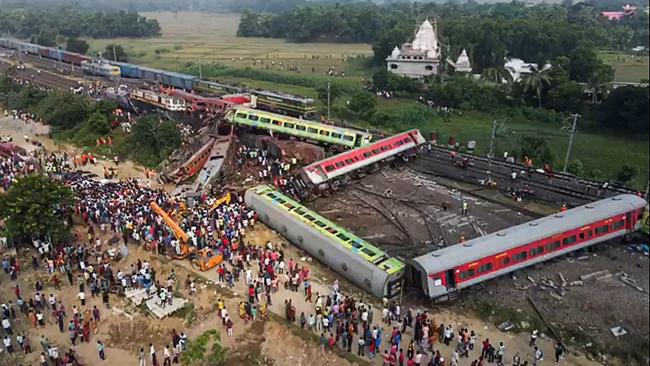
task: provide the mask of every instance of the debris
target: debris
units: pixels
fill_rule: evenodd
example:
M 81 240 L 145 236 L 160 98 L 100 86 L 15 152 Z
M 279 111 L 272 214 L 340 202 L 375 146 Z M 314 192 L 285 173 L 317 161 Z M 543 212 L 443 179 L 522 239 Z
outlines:
M 580 260 L 585 260 L 589 259 L 589 256 L 585 255 L 586 256 L 581 256 L 575 259 Z
M 559 295 L 553 292 L 549 292 L 550 296 L 554 298 L 555 299 L 560 302 L 562 301 L 562 297 Z
M 561 286 L 563 287 L 567 285 L 567 281 L 563 275 L 562 273 L 558 273 L 558 277 L 560 278 L 561 282 Z
M 614 336 L 618 338 L 619 337 L 628 334 L 628 333 L 622 326 L 618 326 L 616 327 L 610 328 L 610 330 Z
M 531 276 L 527 276 L 527 278 L 531 283 L 535 284 L 536 282 Z
M 595 280 L 599 280 L 598 281 L 606 279 L 614 276 L 613 274 L 609 273 L 606 274 L 595 278 L 597 279 Z
M 609 273 L 609 270 L 602 270 L 600 271 L 594 272 L 586 275 L 582 275 L 581 274 L 580 279 L 584 281 L 585 280 L 594 277 L 599 276 L 604 274 Z
M 573 281 L 568 284 L 570 286 L 583 286 L 584 282 L 580 280 L 575 280 L 577 281 Z
M 500 330 L 503 332 L 506 332 L 514 328 L 516 326 L 509 320 L 507 320 L 499 325 L 498 328 Z

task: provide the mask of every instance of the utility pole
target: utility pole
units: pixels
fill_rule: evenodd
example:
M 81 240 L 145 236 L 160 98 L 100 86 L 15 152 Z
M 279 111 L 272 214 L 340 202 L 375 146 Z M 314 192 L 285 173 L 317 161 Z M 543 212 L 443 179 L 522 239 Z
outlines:
M 578 118 L 580 117 L 580 114 L 573 114 L 572 117 L 574 118 L 573 121 L 572 126 L 570 130 L 570 138 L 565 159 L 563 170 L 563 173 L 566 173 L 569 161 L 573 143 L 577 125 Z
M 491 133 L 490 146 L 489 155 L 488 157 L 489 161 L 487 174 L 488 176 L 488 181 L 492 180 L 491 179 L 490 174 L 491 176 L 492 163 L 494 155 L 494 146 L 496 137 L 497 125 L 498 121 L 494 119 Z
M 199 74 L 199 79 L 203 79 L 202 74 L 202 67 L 200 61 L 200 59 L 198 64 Z
M 117 62 L 116 52 L 116 48 L 114 44 L 112 47 L 114 59 L 114 62 Z
M 331 110 L 331 84 L 329 79 L 328 78 L 327 85 L 327 117 L 328 121 L 330 120 Z

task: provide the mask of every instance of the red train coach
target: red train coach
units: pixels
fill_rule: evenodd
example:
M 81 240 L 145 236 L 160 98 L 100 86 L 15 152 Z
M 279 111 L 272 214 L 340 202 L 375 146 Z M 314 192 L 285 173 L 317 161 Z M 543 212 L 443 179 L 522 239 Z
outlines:
M 385 138 L 365 146 L 346 151 L 307 166 L 302 169 L 302 175 L 304 180 L 314 185 L 319 185 L 340 176 L 344 175 L 405 152 L 414 149 L 425 142 L 424 138 L 421 134 L 419 130 L 415 129 Z
M 442 300 L 459 290 L 489 279 L 538 263 L 614 238 L 630 233 L 640 228 L 643 213 L 647 206 L 646 201 L 637 196 L 628 194 L 612 197 L 526 223 L 508 228 L 489 235 L 434 251 L 412 260 L 414 281 L 416 285 L 421 287 L 424 293 L 431 298 Z

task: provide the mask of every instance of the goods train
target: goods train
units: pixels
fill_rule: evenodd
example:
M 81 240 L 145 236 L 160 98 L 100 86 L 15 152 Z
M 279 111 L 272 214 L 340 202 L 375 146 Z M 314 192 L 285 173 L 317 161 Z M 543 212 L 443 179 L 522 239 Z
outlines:
M 119 67 L 117 67 L 101 61 L 102 60 L 85 60 L 80 62 L 80 67 L 83 72 L 87 74 L 111 78 L 120 77 L 120 71 Z
M 155 69 L 128 63 L 106 60 L 102 61 L 113 67 L 100 67 L 97 71 L 95 65 L 87 65 L 83 70 L 94 75 L 107 76 L 117 76 L 140 79 L 152 83 L 157 83 L 174 88 L 220 96 L 226 94 L 239 94 L 246 91 L 239 88 L 200 79 L 195 76 L 179 73 Z M 314 115 L 315 107 L 314 99 L 301 97 L 283 93 L 267 91 L 253 91 L 257 104 L 256 108 L 285 113 L 293 116 L 310 117 Z M 84 61 L 89 62 L 93 59 L 90 57 L 59 49 L 47 47 L 5 38 L 0 38 L 0 47 L 11 49 L 80 66 Z
M 515 226 L 481 237 L 431 252 L 413 259 L 413 282 L 430 298 L 440 300 L 447 299 L 458 291 L 483 281 L 541 262 L 611 239 L 625 235 L 639 229 L 647 205 L 646 201 L 635 195 L 625 194 L 598 201 L 523 224 Z
M 245 202 L 256 211 L 263 222 L 276 230 L 289 240 L 319 260 L 363 289 L 380 298 L 393 298 L 399 295 L 402 290 L 405 268 L 405 264 L 395 258 L 389 256 L 381 250 L 330 221 L 303 206 L 269 186 L 263 185 L 245 191 Z
M 141 102 L 148 106 L 154 106 L 163 110 L 174 112 L 180 112 L 188 110 L 188 106 L 185 100 L 164 94 L 142 89 L 134 89 L 130 91 L 129 96 L 131 100 Z
M 227 118 L 231 123 L 239 125 L 251 127 L 257 129 L 268 130 L 274 133 L 287 135 L 328 145 L 341 146 L 351 148 L 368 145 L 372 139 L 372 135 L 361 131 L 329 125 L 313 121 L 304 120 L 252 109 L 243 107 L 239 107 L 229 111 Z
M 308 183 L 313 186 L 318 186 L 342 176 L 356 172 L 360 170 L 365 169 L 383 160 L 394 158 L 399 155 L 403 155 L 406 159 L 408 154 L 414 154 L 417 147 L 426 142 L 419 130 L 415 129 L 385 138 L 365 146 L 346 151 L 304 167 L 301 171 L 301 177 L 303 181 Z

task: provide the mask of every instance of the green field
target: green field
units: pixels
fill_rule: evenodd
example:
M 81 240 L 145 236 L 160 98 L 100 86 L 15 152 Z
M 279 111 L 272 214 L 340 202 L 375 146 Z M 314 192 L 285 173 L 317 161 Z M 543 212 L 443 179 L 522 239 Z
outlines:
M 603 51 L 599 55 L 603 62 L 612 66 L 615 70 L 615 81 L 626 82 L 638 82 L 649 77 L 649 58 L 647 55 L 639 56 L 626 54 L 618 52 L 607 52 Z
M 332 65 L 338 71 L 346 71 L 346 77 L 331 77 L 332 81 L 350 90 L 361 87 L 362 78 L 368 78 L 372 71 L 364 65 L 363 60 L 352 58 L 353 55 L 368 56 L 372 52 L 368 44 L 290 43 L 276 39 L 240 38 L 235 36 L 239 17 L 235 15 L 196 13 L 146 13 L 147 17 L 159 19 L 163 32 L 162 38 L 149 39 L 90 40 L 92 50 L 101 50 L 109 43 L 117 43 L 126 47 L 132 62 L 170 70 L 185 70 L 188 62 L 202 62 L 204 74 L 219 75 L 215 78 L 220 82 L 281 91 L 316 98 L 314 86 L 325 85 L 328 79 L 325 73 Z M 588 171 L 600 175 L 613 176 L 624 162 L 633 165 L 640 171 L 630 185 L 638 189 L 644 189 L 647 183 L 650 145 L 647 137 L 635 139 L 592 130 L 585 126 L 579 126 L 571 158 L 581 160 Z M 456 136 L 463 145 L 470 140 L 477 140 L 479 154 L 487 153 L 492 122 L 495 117 L 485 113 L 469 112 L 451 117 L 450 121 L 446 121 L 434 111 L 417 109 L 422 108 L 417 102 L 401 99 L 379 100 L 378 113 L 402 113 L 416 110 L 430 117 L 430 123 L 415 126 L 406 119 L 391 128 L 397 130 L 412 127 L 420 128 L 426 133 L 438 131 L 442 143 L 450 136 Z M 568 142 L 568 134 L 555 125 L 509 119 L 507 123 L 509 134 L 496 140 L 498 153 L 515 150 L 517 137 L 529 135 L 545 138 L 555 154 L 554 170 L 561 171 Z M 620 81 L 637 81 L 648 77 L 648 58 L 601 52 L 601 57 L 616 68 L 616 78 Z M 348 92 L 334 102 L 333 111 L 344 109 L 350 96 Z M 281 70 L 280 61 L 284 65 L 297 65 L 301 72 Z M 278 81 L 267 76 L 280 76 L 293 77 L 294 81 Z M 265 72 L 256 74 L 243 70 L 248 67 Z M 209 64 L 226 65 L 227 69 L 214 68 Z M 349 121 L 353 123 L 364 125 L 363 121 Z M 319 111 L 326 109 L 319 102 Z
M 311 74 L 324 74 L 332 66 L 338 71 L 343 71 L 347 59 L 359 56 L 367 56 L 373 52 L 368 44 L 302 43 L 292 43 L 278 39 L 256 38 L 242 38 L 235 36 L 240 19 L 238 14 L 219 14 L 192 12 L 180 12 L 176 14 L 168 12 L 142 13 L 145 17 L 158 19 L 162 29 L 162 36 L 157 38 L 132 39 L 88 40 L 91 45 L 90 51 L 102 51 L 108 43 L 116 43 L 125 47 L 132 62 L 146 64 L 152 67 L 180 70 L 187 62 L 216 63 L 236 67 L 252 67 L 256 69 L 286 71 L 288 67 L 296 67 L 300 70 L 292 73 Z

